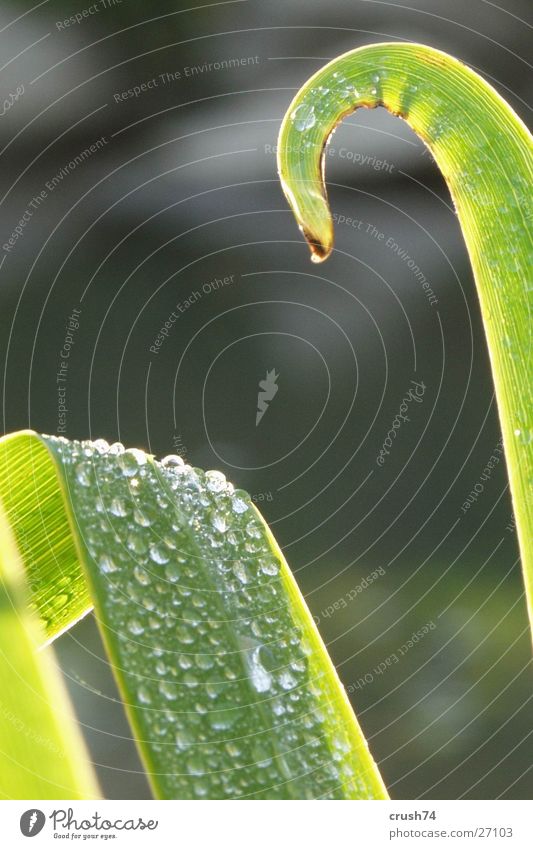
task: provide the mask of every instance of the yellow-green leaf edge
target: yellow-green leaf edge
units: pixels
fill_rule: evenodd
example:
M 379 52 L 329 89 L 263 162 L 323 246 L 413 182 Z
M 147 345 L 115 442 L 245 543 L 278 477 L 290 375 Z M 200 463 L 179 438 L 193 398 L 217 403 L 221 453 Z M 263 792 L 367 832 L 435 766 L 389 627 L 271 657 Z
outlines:
M 100 793 L 59 672 L 50 648 L 38 650 L 44 637 L 38 619 L 30 610 L 21 557 L 4 512 L 0 507 L 0 799 L 9 799 L 83 799 L 100 798 Z

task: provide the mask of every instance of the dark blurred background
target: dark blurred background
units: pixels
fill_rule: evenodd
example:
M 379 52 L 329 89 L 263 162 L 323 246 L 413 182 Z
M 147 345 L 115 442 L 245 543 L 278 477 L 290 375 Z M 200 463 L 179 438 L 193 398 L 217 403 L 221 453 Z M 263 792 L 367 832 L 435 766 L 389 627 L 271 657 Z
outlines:
M 352 115 L 337 131 L 326 166 L 333 212 L 356 220 L 336 227 L 336 252 L 325 265 L 313 266 L 278 184 L 274 151 L 281 118 L 298 87 L 330 57 L 375 41 L 415 40 L 451 52 L 484 75 L 528 123 L 530 116 L 531 3 L 527 0 L 506 0 L 504 8 L 487 0 L 410 0 L 410 5 L 372 0 L 240 0 L 225 2 L 45 2 L 3 2 L 0 13 L 2 231 L 0 256 L 4 432 L 27 427 L 75 438 L 104 437 L 161 454 L 182 453 L 191 464 L 218 468 L 253 494 L 281 544 L 320 627 L 393 798 L 526 798 L 532 795 L 530 641 L 503 461 L 477 486 L 500 438 L 486 350 L 471 271 L 449 195 L 431 157 L 407 125 L 380 109 Z M 145 797 L 148 791 L 92 617 L 88 617 L 55 645 L 106 794 L 112 798 Z M 69 356 L 65 420 L 59 420 L 56 381 L 69 315 L 81 310 Z M 413 380 L 420 389 L 382 467 L 375 461 Z M 274 368 L 279 391 L 256 427 L 257 385 Z M 173 311 L 178 316 L 159 348 L 154 342 Z M 24 216 L 21 234 L 10 247 L 8 240 Z

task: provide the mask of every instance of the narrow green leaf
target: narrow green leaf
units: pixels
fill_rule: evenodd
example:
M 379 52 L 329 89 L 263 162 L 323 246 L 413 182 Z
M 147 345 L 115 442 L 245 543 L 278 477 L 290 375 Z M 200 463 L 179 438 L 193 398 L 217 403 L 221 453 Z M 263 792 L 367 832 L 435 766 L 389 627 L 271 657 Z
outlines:
M 260 515 L 245 492 L 235 491 L 220 473 L 192 469 L 173 457 L 159 463 L 145 453 L 99 442 L 78 443 L 24 432 L 0 442 L 3 468 L 15 467 L 10 474 L 10 515 L 16 535 L 26 525 L 25 516 L 36 517 L 40 495 L 46 491 L 56 525 L 47 538 L 52 558 L 60 550 L 78 589 L 72 596 L 74 619 L 86 603 L 87 595 L 77 582 L 84 575 L 127 711 L 156 796 L 168 798 L 386 798 L 386 792 L 343 689 L 285 561 Z M 28 562 L 49 611 L 57 607 L 68 621 L 68 602 L 60 603 L 46 590 L 46 547 L 33 541 L 24 551 L 40 553 L 41 572 Z M 25 490 L 26 506 L 16 506 L 17 467 L 36 482 Z M 61 562 L 58 558 L 49 575 L 61 581 Z M 21 463 L 24 452 L 35 459 L 35 465 Z M 74 549 L 83 571 L 78 573 L 73 560 Z
M 77 550 L 72 534 L 67 532 L 68 524 L 64 498 L 56 475 L 51 473 L 50 454 L 45 444 L 30 430 L 0 438 L 0 497 L 9 521 L 15 532 L 18 548 L 22 554 L 32 601 L 48 638 L 52 639 L 82 616 L 92 609 L 87 583 L 80 564 Z
M 98 798 L 99 792 L 58 671 L 51 656 L 51 649 L 37 650 L 43 636 L 36 618 L 30 611 L 23 579 L 22 563 L 3 511 L 0 506 L 0 799 L 69 799 Z
M 493 373 L 527 593 L 530 618 L 533 625 L 533 397 L 531 377 L 531 340 L 530 303 L 533 262 L 533 140 L 524 124 L 497 92 L 481 77 L 455 59 L 435 49 L 415 44 L 381 43 L 350 51 L 329 63 L 306 82 L 291 103 L 281 127 L 278 148 L 278 166 L 285 194 L 317 262 L 327 258 L 333 247 L 333 224 L 324 182 L 324 148 L 339 121 L 359 107 L 383 107 L 404 119 L 429 147 L 448 184 L 456 209 L 474 272 Z

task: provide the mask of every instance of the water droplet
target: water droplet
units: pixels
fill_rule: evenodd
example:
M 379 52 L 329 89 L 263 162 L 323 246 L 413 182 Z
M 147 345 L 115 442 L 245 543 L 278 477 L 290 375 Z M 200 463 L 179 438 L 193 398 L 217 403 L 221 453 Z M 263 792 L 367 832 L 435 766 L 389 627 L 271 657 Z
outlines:
M 272 683 L 272 677 L 262 664 L 260 658 L 260 654 L 261 646 L 257 646 L 253 650 L 246 653 L 245 657 L 249 675 L 252 684 L 256 691 L 260 693 L 268 691 Z
M 92 468 L 90 464 L 85 462 L 80 462 L 76 467 L 76 479 L 82 486 L 87 487 L 91 486 L 92 482 Z
M 170 558 L 167 553 L 163 547 L 155 544 L 152 544 L 149 551 L 151 560 L 159 565 L 163 565 L 168 563 Z
M 164 457 L 160 462 L 163 467 L 168 468 L 172 470 L 176 467 L 184 468 L 185 464 L 184 461 L 179 455 L 171 454 Z
M 195 656 L 195 662 L 198 669 L 204 670 L 208 670 L 214 667 L 214 661 L 212 656 L 208 654 L 200 654 Z
M 237 561 L 233 567 L 233 572 L 238 579 L 242 584 L 248 584 L 249 577 L 245 565 L 241 561 Z
M 285 670 L 280 674 L 279 678 L 279 682 L 281 686 L 284 690 L 289 690 L 296 686 L 297 682 L 291 673 Z
M 200 778 L 196 778 L 193 784 L 194 793 L 196 799 L 204 798 L 208 795 L 209 789 L 214 786 L 212 776 L 208 779 L 204 780 L 200 780 Z
M 119 442 L 115 442 L 109 446 L 108 453 L 112 455 L 118 455 L 123 454 L 125 450 L 123 445 Z
M 178 690 L 177 685 L 171 682 L 167 681 L 162 681 L 159 685 L 159 691 L 166 699 L 170 701 L 176 699 L 178 694 Z
M 100 438 L 100 439 L 95 440 L 92 444 L 95 450 L 100 454 L 104 454 L 108 453 L 109 449 L 109 443 L 105 440 Z
M 151 578 L 148 572 L 140 566 L 136 566 L 134 569 L 134 576 L 138 583 L 144 586 L 148 586 L 151 582 Z
M 180 729 L 175 736 L 175 742 L 178 749 L 182 751 L 186 750 L 194 741 L 192 736 L 184 729 Z
M 205 472 L 206 481 L 206 485 L 209 490 L 214 493 L 219 493 L 225 489 L 226 485 L 226 479 L 223 473 L 219 472 L 215 470 Z
M 280 569 L 279 563 L 276 559 L 272 557 L 273 558 L 263 558 L 260 562 L 260 569 L 263 574 L 270 576 L 274 576 L 278 574 Z
M 209 716 L 209 720 L 211 727 L 214 731 L 229 731 L 235 723 L 237 719 L 237 714 L 235 710 L 213 710 Z
M 136 523 L 141 527 L 148 527 L 152 524 L 152 520 L 147 514 L 137 507 L 135 507 L 133 516 Z
M 183 670 L 187 670 L 192 669 L 193 663 L 191 655 L 183 654 L 178 657 L 177 663 L 179 667 Z
M 224 533 L 227 529 L 227 525 L 226 516 L 222 512 L 213 510 L 215 511 L 211 511 L 210 518 L 212 524 L 216 531 L 220 533 Z
M 128 511 L 124 499 L 116 497 L 111 502 L 109 509 L 111 513 L 117 517 L 125 517 Z
M 241 490 L 235 490 L 234 496 L 231 503 L 232 509 L 236 514 L 241 514 L 248 510 L 249 506 L 246 499 L 248 498 L 247 494 Z
M 272 759 L 270 755 L 270 752 L 266 746 L 259 742 L 254 742 L 252 749 L 252 756 L 256 766 L 262 769 L 267 768 L 272 764 Z
M 284 704 L 280 701 L 276 700 L 277 701 L 272 702 L 272 709 L 273 713 L 277 716 L 283 716 L 286 712 L 286 708 Z
M 115 562 L 108 554 L 105 554 L 100 557 L 98 565 L 101 571 L 106 574 L 117 572 L 119 568 Z
M 312 128 L 315 124 L 316 120 L 314 105 L 301 104 L 292 112 L 291 116 L 295 129 L 299 131 L 305 131 Z
M 138 619 L 130 619 L 127 624 L 127 628 L 130 633 L 135 636 L 141 636 L 144 632 L 144 627 Z
M 202 609 L 206 607 L 206 602 L 205 598 L 201 595 L 196 593 L 191 596 L 191 602 L 195 609 Z
M 169 582 L 175 583 L 180 580 L 181 572 L 179 565 L 175 562 L 171 562 L 166 566 L 165 571 L 165 575 Z
M 56 594 L 53 598 L 49 603 L 55 610 L 59 610 L 67 604 L 70 600 L 70 595 L 65 593 L 59 593 L 61 594 Z
M 204 771 L 202 760 L 198 755 L 193 755 L 188 758 L 186 764 L 187 770 L 190 775 L 200 776 L 204 775 L 205 769 Z
M 147 456 L 143 451 L 136 449 L 128 449 L 120 454 L 118 462 L 123 474 L 127 477 L 132 477 L 138 473 L 140 466 L 144 465 L 147 461 Z
M 253 539 L 261 539 L 262 535 L 262 528 L 256 520 L 252 520 L 247 524 L 246 528 L 246 532 L 249 537 Z
M 140 703 L 145 704 L 151 704 L 151 698 L 149 690 L 146 686 L 143 685 L 138 688 L 137 693 L 138 698 Z
M 127 545 L 129 550 L 136 554 L 140 555 L 145 553 L 148 547 L 145 538 L 141 534 L 137 533 L 130 533 L 127 538 Z
M 181 625 L 176 628 L 175 634 L 179 642 L 185 645 L 189 645 L 195 642 L 194 632 L 190 629 L 184 625 Z

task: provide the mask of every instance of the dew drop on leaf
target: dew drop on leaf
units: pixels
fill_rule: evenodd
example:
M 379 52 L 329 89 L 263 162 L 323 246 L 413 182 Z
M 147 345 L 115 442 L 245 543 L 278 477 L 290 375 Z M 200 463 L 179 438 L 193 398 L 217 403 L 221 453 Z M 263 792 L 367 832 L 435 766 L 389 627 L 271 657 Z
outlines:
M 155 544 L 151 544 L 149 552 L 151 560 L 155 563 L 159 565 L 163 565 L 169 563 L 169 556 L 163 547 L 159 545 Z
M 144 632 L 144 627 L 138 619 L 130 619 L 127 624 L 127 628 L 130 633 L 135 636 L 141 636 Z
M 293 111 L 291 116 L 295 129 L 302 132 L 312 128 L 316 122 L 315 110 L 313 105 L 302 104 Z
M 128 449 L 119 455 L 118 463 L 123 473 L 126 477 L 132 477 L 139 472 L 139 467 L 143 465 L 147 462 L 147 457 L 145 453 L 138 449 Z
M 151 697 L 148 688 L 143 685 L 138 688 L 137 692 L 137 696 L 141 704 L 151 704 Z
M 91 465 L 87 462 L 80 462 L 76 467 L 76 478 L 79 484 L 85 487 L 91 486 L 93 480 L 92 477 L 92 469 Z
M 167 700 L 171 701 L 176 699 L 178 694 L 178 690 L 177 685 L 171 682 L 167 681 L 162 681 L 159 685 L 159 691 Z
M 106 574 L 117 572 L 119 568 L 114 560 L 107 554 L 103 554 L 100 558 L 98 564 L 101 571 Z

